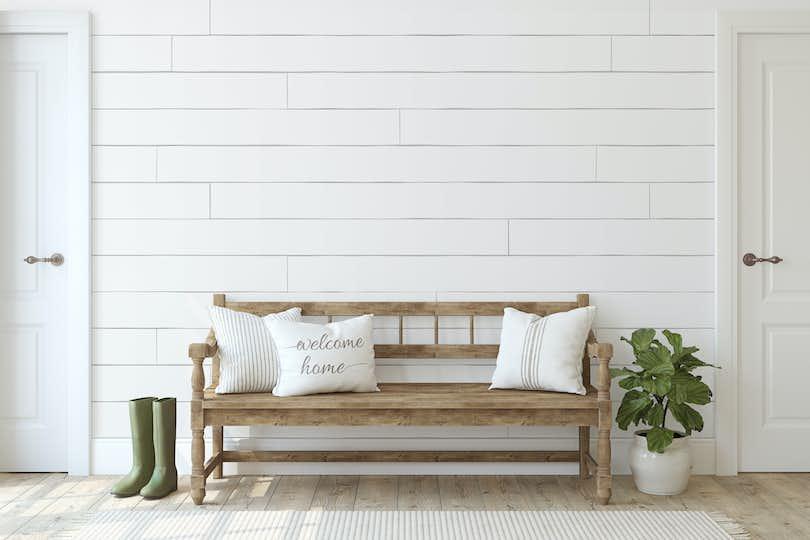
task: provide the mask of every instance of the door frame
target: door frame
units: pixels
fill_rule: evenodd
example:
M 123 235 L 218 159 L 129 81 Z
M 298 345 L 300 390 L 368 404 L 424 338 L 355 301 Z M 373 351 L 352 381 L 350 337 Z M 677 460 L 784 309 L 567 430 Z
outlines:
M 785 34 L 810 33 L 810 11 L 800 12 L 719 12 L 717 16 L 716 71 L 716 217 L 716 350 L 718 363 L 723 367 L 716 375 L 716 471 L 718 475 L 737 475 L 739 468 L 739 447 L 740 419 L 738 414 L 739 384 L 740 289 L 739 285 L 740 257 L 738 223 L 739 186 L 738 165 L 738 56 L 739 40 L 742 35 L 759 34 Z
M 67 472 L 72 475 L 88 475 L 90 471 L 91 403 L 91 200 L 91 26 L 89 12 L 0 11 L 0 34 L 60 34 L 66 36 L 67 44 L 67 149 L 66 244 L 63 249 L 66 256 L 66 311 L 70 314 L 66 322 L 66 341 L 62 348 L 67 368 Z

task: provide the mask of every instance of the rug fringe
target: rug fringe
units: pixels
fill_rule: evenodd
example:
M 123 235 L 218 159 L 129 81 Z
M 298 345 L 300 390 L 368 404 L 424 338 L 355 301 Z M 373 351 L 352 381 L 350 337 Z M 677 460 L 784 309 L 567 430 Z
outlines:
M 721 512 L 707 512 L 707 513 L 715 523 L 719 526 L 734 540 L 751 540 L 752 536 L 745 528 L 736 521 L 725 514 Z

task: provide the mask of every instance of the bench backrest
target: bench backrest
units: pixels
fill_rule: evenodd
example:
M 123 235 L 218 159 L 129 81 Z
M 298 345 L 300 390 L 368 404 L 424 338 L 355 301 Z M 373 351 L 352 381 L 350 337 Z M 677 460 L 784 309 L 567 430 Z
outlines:
M 588 294 L 578 294 L 575 301 L 567 302 L 354 302 L 297 302 L 231 301 L 223 294 L 214 294 L 214 305 L 262 316 L 300 306 L 303 316 L 326 316 L 330 322 L 333 317 L 372 314 L 376 316 L 399 317 L 398 344 L 376 344 L 374 348 L 376 358 L 444 358 L 449 359 L 496 358 L 499 345 L 475 343 L 475 316 L 501 316 L 505 307 L 512 307 L 519 310 L 544 316 L 589 305 Z M 465 316 L 469 318 L 469 342 L 465 344 L 444 344 L 439 342 L 439 316 Z M 407 344 L 403 342 L 404 318 L 412 316 L 433 316 L 433 344 Z M 590 383 L 590 362 L 585 350 L 583 356 L 583 380 L 586 385 Z M 217 383 L 219 372 L 218 358 L 214 358 L 213 379 Z

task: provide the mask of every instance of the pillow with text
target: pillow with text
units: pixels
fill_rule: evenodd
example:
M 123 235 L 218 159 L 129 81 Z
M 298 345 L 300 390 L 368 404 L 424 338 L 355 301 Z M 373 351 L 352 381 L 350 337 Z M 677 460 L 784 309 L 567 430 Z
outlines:
M 272 320 L 266 321 L 278 350 L 280 371 L 278 383 L 273 391 L 274 395 L 283 397 L 336 392 L 378 392 L 375 370 L 372 315 L 364 315 L 351 319 L 325 324 Z

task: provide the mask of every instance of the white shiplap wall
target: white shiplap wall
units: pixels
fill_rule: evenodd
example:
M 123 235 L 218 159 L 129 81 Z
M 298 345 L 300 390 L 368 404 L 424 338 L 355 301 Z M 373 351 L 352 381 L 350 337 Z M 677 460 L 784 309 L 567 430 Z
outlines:
M 505 0 L 388 0 L 278 0 L 0 0 L 0 9 L 88 9 L 94 14 L 94 271 L 93 472 L 125 471 L 129 456 L 127 400 L 140 395 L 175 395 L 180 399 L 179 466 L 188 469 L 189 342 L 204 336 L 211 292 L 276 299 L 556 299 L 587 291 L 598 308 L 598 337 L 611 341 L 641 325 L 676 328 L 713 359 L 713 8 L 803 7 L 804 0 Z M 271 448 L 555 449 L 575 447 L 574 429 L 482 428 L 468 429 L 227 429 L 228 446 Z M 488 380 L 493 363 L 384 362 L 379 371 L 385 380 Z M 570 467 L 429 465 L 365 465 L 363 471 L 571 471 Z M 697 471 L 714 471 L 713 406 L 705 407 L 707 426 L 694 443 Z M 624 470 L 628 435 L 615 433 L 616 470 Z M 441 338 L 464 339 L 463 323 L 449 319 Z M 480 341 L 496 342 L 498 321 L 481 322 Z M 413 320 L 406 338 L 425 339 L 425 321 Z M 276 469 L 316 472 L 336 468 L 306 465 Z M 378 339 L 392 339 L 385 320 L 379 320 Z M 617 362 L 629 362 L 627 350 L 617 347 Z

